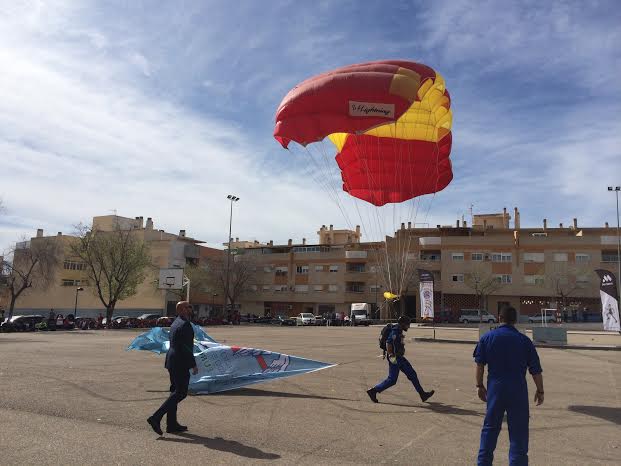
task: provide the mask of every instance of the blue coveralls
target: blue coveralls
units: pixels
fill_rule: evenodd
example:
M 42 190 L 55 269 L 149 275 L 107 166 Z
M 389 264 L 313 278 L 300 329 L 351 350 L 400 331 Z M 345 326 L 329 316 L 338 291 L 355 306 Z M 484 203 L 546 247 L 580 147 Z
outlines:
M 373 388 L 379 393 L 396 384 L 399 376 L 399 371 L 402 371 L 412 383 L 417 391 L 421 396 L 425 393 L 418 379 L 416 372 L 409 362 L 404 356 L 405 349 L 403 341 L 403 334 L 400 325 L 395 324 L 385 343 L 392 345 L 394 353 L 397 357 L 397 363 L 393 364 L 388 361 L 389 370 L 387 378 Z
M 526 368 L 532 374 L 540 374 L 542 370 L 537 352 L 531 340 L 511 325 L 503 325 L 482 336 L 473 353 L 476 364 L 488 364 L 487 397 L 487 410 L 481 434 L 480 447 L 478 455 L 478 465 L 492 465 L 494 452 L 505 411 L 507 415 L 507 419 L 510 443 L 509 456 L 509 465 L 528 465 L 529 405 L 526 377 Z

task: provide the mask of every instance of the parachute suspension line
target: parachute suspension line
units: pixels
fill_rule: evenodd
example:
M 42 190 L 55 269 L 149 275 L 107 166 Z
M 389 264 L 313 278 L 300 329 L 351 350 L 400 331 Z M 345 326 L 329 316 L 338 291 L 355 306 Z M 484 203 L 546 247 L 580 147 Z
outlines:
M 315 180 L 322 188 L 328 196 L 336 205 L 347 222 L 348 222 L 348 218 L 343 209 L 338 194 L 338 190 L 334 188 L 334 183 L 331 182 L 332 178 L 329 171 L 324 162 L 323 167 L 319 160 L 321 158 L 315 156 L 317 155 L 312 153 L 308 146 L 305 146 L 306 156 L 311 159 L 317 169 L 318 176 L 314 176 Z M 323 148 L 323 143 L 319 142 L 318 145 Z M 317 150 L 320 155 L 322 151 Z

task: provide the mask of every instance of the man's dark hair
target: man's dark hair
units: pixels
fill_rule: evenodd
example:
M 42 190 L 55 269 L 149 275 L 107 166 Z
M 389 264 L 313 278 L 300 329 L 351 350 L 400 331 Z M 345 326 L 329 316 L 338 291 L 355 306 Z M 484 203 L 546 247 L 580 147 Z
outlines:
M 410 324 L 411 322 L 411 321 L 410 317 L 406 315 L 403 315 L 399 317 L 398 322 L 400 324 Z
M 506 306 L 508 305 L 501 307 L 500 313 L 500 317 L 502 321 L 509 324 L 513 324 L 517 322 L 517 311 L 511 306 Z

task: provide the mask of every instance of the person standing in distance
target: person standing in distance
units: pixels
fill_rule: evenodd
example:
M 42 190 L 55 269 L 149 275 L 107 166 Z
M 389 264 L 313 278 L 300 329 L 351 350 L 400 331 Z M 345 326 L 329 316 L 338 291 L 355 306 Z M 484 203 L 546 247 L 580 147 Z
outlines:
M 198 370 L 193 353 L 194 333 L 190 320 L 192 308 L 188 301 L 177 302 L 176 309 L 177 316 L 170 329 L 170 346 L 166 355 L 165 366 L 169 373 L 171 385 L 169 397 L 153 415 L 146 420 L 157 434 L 163 435 L 160 424 L 165 413 L 167 417 L 167 433 L 185 432 L 188 428 L 178 423 L 177 418 L 177 404 L 187 397 L 191 369 L 193 375 L 197 374 Z
M 409 329 L 411 321 L 408 316 L 402 316 L 398 318 L 398 323 L 393 326 L 386 340 L 386 352 L 389 365 L 388 377 L 374 387 L 367 390 L 367 394 L 374 403 L 378 403 L 377 394 L 396 384 L 401 370 L 405 375 L 411 381 L 423 402 L 427 401 L 436 391 L 425 392 L 421 385 L 414 369 L 404 355 L 405 351 L 405 347 L 403 341 L 403 332 Z
M 488 405 L 482 429 L 478 457 L 478 466 L 492 465 L 494 452 L 505 412 L 507 413 L 510 445 L 509 454 L 509 464 L 513 466 L 528 465 L 529 417 L 528 388 L 526 378 L 526 369 L 531 373 L 537 389 L 534 399 L 538 407 L 544 400 L 544 392 L 542 370 L 537 352 L 532 341 L 516 329 L 517 313 L 513 307 L 505 306 L 500 310 L 500 321 L 503 325 L 483 335 L 475 348 L 473 356 L 476 363 L 476 386 L 478 390 L 478 397 Z M 487 389 L 483 383 L 485 365 L 488 365 Z

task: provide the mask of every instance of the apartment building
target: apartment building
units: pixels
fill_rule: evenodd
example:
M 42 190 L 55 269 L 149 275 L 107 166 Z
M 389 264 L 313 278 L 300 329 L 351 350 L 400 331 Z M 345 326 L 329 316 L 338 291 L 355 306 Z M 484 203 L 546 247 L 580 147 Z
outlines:
M 617 267 L 616 231 L 608 227 L 581 227 L 575 218 L 572 224 L 550 227 L 545 219 L 539 227 L 521 228 L 520 213 L 516 207 L 512 220 L 506 209 L 501 213 L 474 215 L 472 226 L 458 220 L 454 226 L 437 226 L 433 228 L 416 228 L 403 224 L 390 241 L 408 240 L 409 248 L 406 259 L 414 262 L 413 267 L 432 271 L 435 277 L 434 292 L 435 311 L 456 320 L 461 310 L 485 307 L 495 314 L 503 304 L 511 304 L 523 314 L 532 315 L 544 308 L 564 308 L 577 319 L 588 313 L 595 315 L 601 311 L 599 299 L 599 283 L 594 270 L 600 268 L 615 272 Z M 382 305 L 384 288 L 377 266 L 377 254 L 384 244 L 360 242 L 360 230 L 336 230 L 322 226 L 317 244 L 295 244 L 290 240 L 287 245 L 263 245 L 245 248 L 244 253 L 253 256 L 255 271 L 253 290 L 242 299 L 242 313 L 295 315 L 300 312 L 347 312 L 352 302 L 365 302 Z M 420 315 L 418 284 L 415 277 L 407 286 L 402 298 L 402 310 L 412 316 Z M 495 282 L 484 295 L 477 294 L 475 281 Z
M 180 298 L 173 293 L 157 289 L 157 269 L 166 268 L 183 267 L 187 264 L 197 264 L 216 255 L 221 255 L 222 251 L 201 246 L 202 241 L 187 236 L 185 230 L 180 230 L 178 234 L 166 232 L 155 228 L 152 218 L 147 218 L 145 222 L 143 217 L 128 218 L 115 215 L 93 217 L 93 229 L 105 232 L 119 228 L 132 231 L 135 236 L 147 244 L 152 258 L 153 270 L 148 273 L 143 283 L 139 285 L 137 294 L 116 304 L 115 315 L 136 315 L 149 312 L 173 315 L 175 304 Z M 17 302 L 14 314 L 48 313 L 50 309 L 65 315 L 74 312 L 77 297 L 77 308 L 79 316 L 97 316 L 100 312 L 105 314 L 103 305 L 96 295 L 94 288 L 88 280 L 85 270 L 85 264 L 71 255 L 71 244 L 77 240 L 75 236 L 59 233 L 53 236 L 44 236 L 44 231 L 40 228 L 31 240 L 17 244 L 15 254 L 18 261 L 20 252 L 38 241 L 48 240 L 52 239 L 59 242 L 62 255 L 51 286 L 46 289 L 30 289 L 21 296 Z M 212 304 L 213 296 L 196 291 L 195 302 L 199 304 Z

